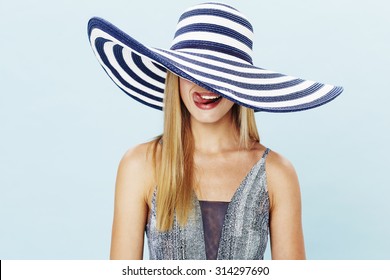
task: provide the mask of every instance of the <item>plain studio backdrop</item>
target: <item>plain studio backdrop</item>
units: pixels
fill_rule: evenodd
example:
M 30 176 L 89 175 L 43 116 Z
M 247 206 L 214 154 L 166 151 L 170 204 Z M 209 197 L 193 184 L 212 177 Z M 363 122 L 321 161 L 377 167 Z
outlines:
M 128 148 L 151 139 L 162 131 L 162 113 L 142 105 L 127 96 L 117 88 L 100 67 L 89 45 L 86 28 L 89 17 L 100 16 L 110 21 L 148 46 L 169 48 L 178 18 L 184 9 L 200 1 L 126 1 L 122 0 L 12 1 L 0 0 L 0 247 L 0 259 L 107 259 L 109 255 L 116 170 L 121 157 Z M 298 113 L 257 113 L 256 118 L 263 144 L 284 155 L 294 164 L 300 180 L 302 194 L 303 222 L 307 255 L 308 259 L 388 259 L 390 250 L 389 197 L 390 115 L 389 72 L 390 66 L 389 1 L 318 0 L 274 1 L 245 0 L 241 1 L 226 1 L 248 16 L 255 29 L 254 65 L 307 79 L 344 86 L 344 94 L 322 107 Z M 265 258 L 270 258 L 269 247 Z

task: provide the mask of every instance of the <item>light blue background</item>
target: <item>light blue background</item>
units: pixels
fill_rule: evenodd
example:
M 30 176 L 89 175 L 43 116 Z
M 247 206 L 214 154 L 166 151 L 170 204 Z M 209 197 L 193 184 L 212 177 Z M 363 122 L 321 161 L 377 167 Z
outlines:
M 124 152 L 138 143 L 149 140 L 162 131 L 162 113 L 139 104 L 122 93 L 105 74 L 92 53 L 86 34 L 86 25 L 89 18 L 96 15 L 106 18 L 147 45 L 168 48 L 179 16 L 184 9 L 200 1 L 125 1 L 117 0 L 17 1 L 1 0 L 0 5 L 0 259 L 108 259 L 109 253 L 116 168 Z M 304 231 L 308 259 L 389 259 L 390 246 L 389 201 L 390 196 L 389 161 L 390 157 L 389 108 L 390 38 L 388 13 L 390 9 L 388 1 L 317 0 L 271 1 L 224 1 L 233 5 L 249 17 L 255 29 L 254 60 L 256 65 L 300 77 L 345 86 L 344 94 L 325 106 L 304 112 L 283 114 L 259 113 L 256 117 L 263 144 L 287 157 L 295 166 L 301 182 Z

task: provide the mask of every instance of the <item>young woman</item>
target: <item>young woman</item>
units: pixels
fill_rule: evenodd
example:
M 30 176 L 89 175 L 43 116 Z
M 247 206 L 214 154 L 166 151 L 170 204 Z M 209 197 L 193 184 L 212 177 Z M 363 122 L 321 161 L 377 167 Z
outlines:
M 301 203 L 298 179 L 293 167 L 284 157 L 261 145 L 254 117 L 254 111 L 287 112 L 309 109 L 324 104 L 333 99 L 342 92 L 342 88 L 299 79 L 253 66 L 251 57 L 252 41 L 252 26 L 240 12 L 226 5 L 214 3 L 208 3 L 195 6 L 185 11 L 179 20 L 175 36 L 170 50 L 153 49 L 144 46 L 109 23 L 99 18 L 92 18 L 89 23 L 89 35 L 92 47 L 99 61 L 108 74 L 119 87 L 133 98 L 153 108 L 164 109 L 164 133 L 153 141 L 136 146 L 126 153 L 120 163 L 117 176 L 111 251 L 111 259 L 143 259 L 144 235 L 146 231 L 151 259 L 263 259 L 269 234 L 273 259 L 305 259 L 305 253 L 301 220 Z

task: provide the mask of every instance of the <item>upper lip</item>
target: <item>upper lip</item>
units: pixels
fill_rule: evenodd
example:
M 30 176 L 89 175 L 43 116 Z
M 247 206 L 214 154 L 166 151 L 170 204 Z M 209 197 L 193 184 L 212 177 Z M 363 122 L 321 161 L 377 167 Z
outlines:
M 213 98 L 217 98 L 221 96 L 220 95 L 210 92 L 202 92 L 204 93 L 199 92 L 195 92 L 195 94 L 199 94 L 202 98 L 206 99 L 211 98 L 209 99 Z

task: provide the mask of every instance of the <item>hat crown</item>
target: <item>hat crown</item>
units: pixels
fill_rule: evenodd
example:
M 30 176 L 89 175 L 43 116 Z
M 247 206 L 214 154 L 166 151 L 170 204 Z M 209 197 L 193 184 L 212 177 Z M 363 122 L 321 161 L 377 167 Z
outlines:
M 252 26 L 245 16 L 237 10 L 227 5 L 218 3 L 203 3 L 195 6 L 186 10 L 179 19 L 176 29 L 175 35 L 170 49 L 180 51 L 201 53 L 209 55 L 215 55 L 224 54 L 242 61 L 252 64 L 253 30 Z

